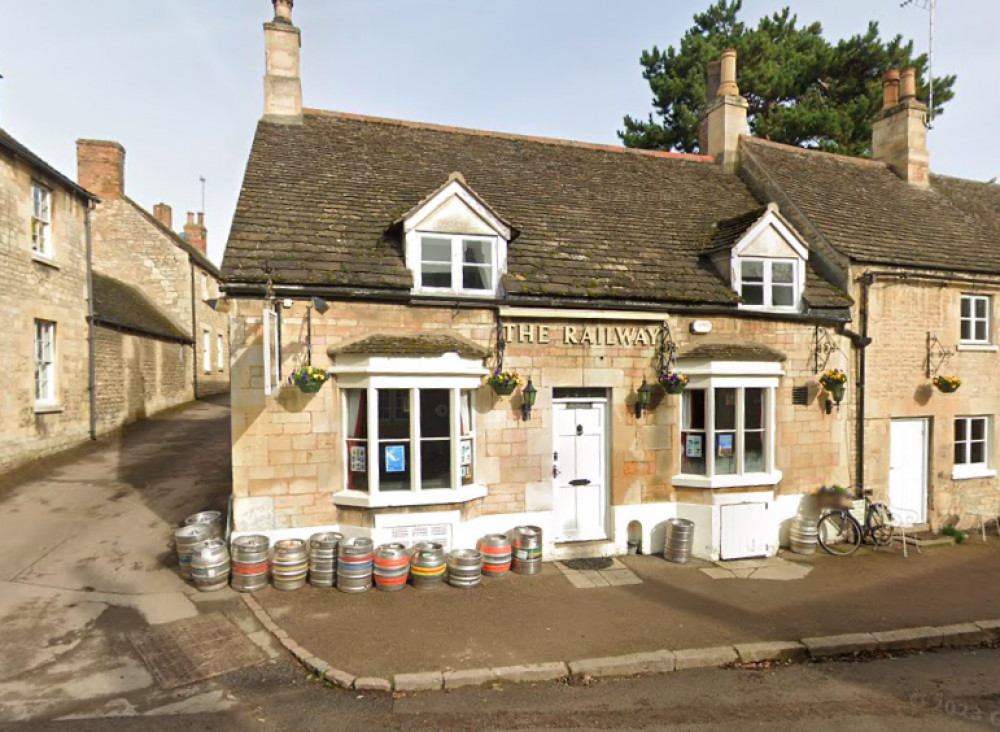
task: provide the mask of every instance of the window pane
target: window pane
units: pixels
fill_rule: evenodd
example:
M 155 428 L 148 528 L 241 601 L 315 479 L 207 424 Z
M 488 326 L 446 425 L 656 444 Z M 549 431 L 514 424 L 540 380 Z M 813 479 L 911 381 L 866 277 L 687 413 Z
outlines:
M 985 321 L 976 321 L 975 326 L 975 340 L 980 341 L 987 341 L 987 325 Z
M 368 459 L 367 442 L 348 439 L 347 444 L 348 478 L 348 489 L 366 491 L 368 490 Z
M 771 269 L 771 278 L 773 283 L 791 284 L 794 283 L 794 264 L 787 262 L 772 262 Z
M 730 475 L 737 473 L 736 450 L 736 437 L 735 432 L 716 432 L 715 437 L 715 475 Z
M 737 390 L 734 388 L 717 388 L 715 391 L 715 430 L 735 430 L 736 424 Z
M 753 282 L 763 282 L 764 274 L 764 264 L 760 261 L 741 261 L 741 280 L 744 282 L 752 281 Z
M 967 420 L 963 418 L 955 419 L 955 442 L 964 442 L 967 438 Z
M 764 289 L 763 285 L 749 285 L 744 283 L 742 287 L 742 296 L 744 304 L 751 305 L 764 305 Z
M 473 391 L 469 390 L 462 390 L 461 395 L 460 434 L 464 436 L 472 434 L 472 403 Z
M 972 309 L 972 305 L 971 298 L 963 296 L 961 300 L 961 318 L 967 318 L 971 317 Z
M 451 441 L 445 440 L 425 441 L 421 440 L 421 485 L 423 489 L 451 488 L 451 464 L 450 451 Z
M 744 401 L 745 419 L 744 425 L 746 429 L 758 429 L 763 428 L 764 422 L 764 390 L 761 388 L 746 388 Z
M 966 444 L 963 442 L 956 442 L 954 445 L 954 461 L 955 465 L 962 465 L 966 464 Z
M 410 436 L 409 401 L 409 390 L 399 389 L 379 389 L 378 394 L 378 405 L 379 423 L 378 428 L 380 441 L 391 440 L 408 440 Z
M 794 287 L 786 285 L 774 285 L 772 288 L 772 305 L 778 307 L 787 307 L 794 306 Z
M 985 463 L 986 459 L 985 452 L 985 442 L 974 442 L 969 445 L 970 451 L 970 462 L 974 464 L 979 463 Z
M 988 300 L 984 298 L 977 298 L 975 301 L 975 309 L 976 317 L 981 318 L 985 318 L 987 314 L 987 306 Z
M 684 420 L 683 429 L 705 430 L 705 398 L 706 394 L 705 390 L 699 389 L 688 389 L 683 392 Z
M 681 470 L 682 474 L 697 475 L 706 475 L 705 438 L 705 434 L 700 432 L 681 432 L 681 449 L 682 453 Z
M 461 481 L 462 485 L 472 484 L 474 480 L 474 442 L 470 439 L 465 439 L 460 441 L 460 453 Z
M 986 420 L 982 418 L 978 418 L 970 420 L 971 424 L 971 438 L 974 440 L 985 440 L 985 426 Z
M 472 290 L 488 290 L 492 289 L 492 285 L 491 268 L 485 267 L 467 265 L 463 267 L 463 279 L 462 288 Z
M 973 329 L 971 320 L 961 320 L 961 339 L 967 341 L 972 339 Z
M 452 258 L 452 244 L 450 239 L 424 237 L 422 240 L 422 261 L 427 262 L 451 262 Z
M 762 472 L 765 470 L 764 447 L 764 432 L 760 431 L 758 432 L 747 432 L 744 436 L 744 447 L 745 453 L 744 468 L 744 472 Z
M 410 468 L 411 464 L 409 443 L 383 443 L 380 439 L 379 450 L 379 468 L 380 474 L 379 491 L 411 490 L 410 475 Z
M 421 389 L 419 393 L 420 405 L 420 438 L 445 438 L 450 437 L 450 391 L 446 389 Z
M 451 264 L 422 264 L 422 285 L 425 287 L 434 287 L 451 288 L 452 279 Z
M 491 264 L 491 259 L 492 247 L 491 242 L 470 240 L 463 241 L 463 262 L 467 264 L 478 264 L 487 265 Z

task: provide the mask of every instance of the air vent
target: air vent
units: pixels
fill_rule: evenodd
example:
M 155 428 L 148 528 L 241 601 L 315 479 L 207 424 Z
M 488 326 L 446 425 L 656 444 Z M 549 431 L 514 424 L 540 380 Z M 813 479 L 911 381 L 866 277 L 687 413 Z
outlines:
M 809 386 L 798 386 L 792 388 L 792 405 L 805 406 L 808 404 L 809 390 Z

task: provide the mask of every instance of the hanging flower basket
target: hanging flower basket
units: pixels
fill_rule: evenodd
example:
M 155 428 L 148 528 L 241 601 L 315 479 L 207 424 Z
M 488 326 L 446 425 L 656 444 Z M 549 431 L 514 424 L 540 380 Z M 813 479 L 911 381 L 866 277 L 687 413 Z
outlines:
M 838 508 L 851 509 L 853 506 L 853 501 L 854 497 L 849 490 L 841 486 L 834 485 L 832 486 L 823 486 L 815 495 L 819 508 Z
M 516 371 L 502 371 L 498 369 L 491 374 L 486 380 L 486 383 L 490 385 L 498 396 L 508 396 L 512 394 L 521 383 L 521 379 Z
M 846 374 L 841 369 L 832 369 L 827 371 L 820 377 L 819 382 L 824 389 L 829 393 L 834 402 L 839 404 L 843 401 L 847 380 Z
M 689 378 L 683 373 L 668 371 L 661 371 L 658 376 L 659 383 L 668 394 L 678 394 L 684 391 L 689 382 Z
M 942 393 L 952 393 L 958 390 L 961 385 L 961 380 L 954 376 L 936 376 L 932 381 L 933 385 Z
M 289 376 L 287 380 L 290 385 L 297 386 L 302 393 L 313 394 L 319 391 L 329 378 L 329 374 L 325 370 L 311 366 L 304 366 L 297 369 Z

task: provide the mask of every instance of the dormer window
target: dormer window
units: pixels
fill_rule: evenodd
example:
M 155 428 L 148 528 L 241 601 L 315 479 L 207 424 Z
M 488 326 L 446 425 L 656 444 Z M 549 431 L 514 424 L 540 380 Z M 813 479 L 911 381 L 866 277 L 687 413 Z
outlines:
M 419 280 L 416 284 L 418 290 L 430 291 L 435 290 L 474 294 L 494 293 L 496 277 L 496 237 L 484 238 L 456 235 L 428 234 L 420 233 L 420 257 Z
M 738 291 L 742 298 L 743 306 L 779 309 L 797 309 L 801 290 L 797 275 L 797 261 L 792 259 L 773 259 L 741 257 L 739 261 L 739 277 Z
M 514 229 L 469 188 L 460 174 L 453 173 L 444 185 L 403 217 L 402 224 L 405 237 L 407 267 L 413 273 L 414 293 L 432 295 L 457 295 L 471 297 L 492 297 L 498 294 L 502 275 L 506 268 L 507 244 L 515 234 Z

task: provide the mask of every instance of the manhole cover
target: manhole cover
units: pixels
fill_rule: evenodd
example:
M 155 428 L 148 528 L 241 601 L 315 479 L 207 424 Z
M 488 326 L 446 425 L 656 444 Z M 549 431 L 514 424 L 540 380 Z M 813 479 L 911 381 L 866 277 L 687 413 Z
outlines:
M 568 560 L 563 562 L 564 566 L 573 570 L 605 570 L 611 567 L 613 563 L 613 558 L 607 557 L 589 558 Z
M 249 666 L 260 664 L 267 660 L 263 652 L 254 644 L 222 613 L 213 613 L 127 633 L 127 636 L 161 687 L 169 689 L 193 683 Z

